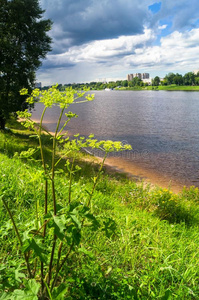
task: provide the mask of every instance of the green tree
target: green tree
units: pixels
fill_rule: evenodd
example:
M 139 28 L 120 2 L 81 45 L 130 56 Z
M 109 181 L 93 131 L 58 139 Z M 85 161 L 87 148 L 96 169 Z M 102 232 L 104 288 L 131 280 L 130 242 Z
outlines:
M 19 90 L 22 88 L 26 88 L 30 91 L 34 87 L 35 79 L 35 72 L 41 64 L 41 60 L 45 57 L 50 48 L 51 39 L 47 34 L 51 27 L 52 22 L 48 19 L 41 19 L 44 12 L 40 7 L 38 0 L 0 0 L 0 58 L 1 56 L 0 65 L 0 129 L 4 129 L 6 120 L 8 119 L 11 113 L 27 108 L 24 96 L 19 95 Z
M 112 81 L 108 83 L 107 87 L 110 88 L 111 88 L 111 89 L 116 87 L 116 82 L 115 82 Z
M 140 81 L 142 80 L 137 77 L 135 77 L 129 82 L 129 86 L 132 87 L 136 86 L 140 86 L 142 81 Z
M 173 82 L 178 85 L 182 85 L 183 83 L 183 79 L 182 75 L 181 75 L 177 73 L 176 74 L 173 79 Z
M 185 74 L 183 78 L 184 85 L 194 85 L 195 81 L 195 76 L 193 72 L 189 72 Z
M 152 84 L 154 86 L 159 86 L 160 82 L 160 78 L 157 76 L 153 79 Z
M 127 80 L 123 80 L 122 83 L 123 88 L 124 87 L 128 87 L 128 81 Z
M 174 80 L 175 74 L 174 73 L 170 73 L 166 75 L 164 79 L 167 81 L 168 85 L 173 84 L 174 84 Z
M 161 80 L 161 83 L 163 86 L 167 86 L 168 84 L 168 79 L 166 78 L 164 78 L 162 82 Z
M 199 77 L 195 77 L 195 84 L 198 85 L 199 85 Z

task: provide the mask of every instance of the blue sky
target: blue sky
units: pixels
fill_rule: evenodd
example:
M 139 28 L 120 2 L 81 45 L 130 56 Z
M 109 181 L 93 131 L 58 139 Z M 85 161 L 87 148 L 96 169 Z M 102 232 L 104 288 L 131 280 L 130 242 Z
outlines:
M 177 72 L 182 74 L 199 68 L 199 21 L 198 0 L 166 0 L 162 1 L 142 0 L 40 0 L 41 7 L 45 10 L 44 18 L 49 18 L 54 22 L 50 34 L 53 41 L 52 50 L 47 56 L 37 74 L 37 80 L 42 82 L 43 86 L 58 82 L 59 83 L 88 82 L 93 81 L 126 79 L 127 73 L 148 72 L 153 77 L 157 75 L 163 77 L 170 72 Z

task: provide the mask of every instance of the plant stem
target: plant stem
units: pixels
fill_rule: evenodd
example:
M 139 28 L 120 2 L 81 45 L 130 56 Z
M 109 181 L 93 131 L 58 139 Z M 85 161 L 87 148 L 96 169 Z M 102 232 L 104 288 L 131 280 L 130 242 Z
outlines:
M 72 175 L 74 164 L 75 158 L 73 158 L 72 164 L 70 172 L 69 185 L 69 191 L 68 200 L 68 204 L 70 204 L 71 200 L 71 194 L 72 180 Z
M 58 253 L 57 265 L 56 270 L 56 274 L 54 279 L 50 290 L 52 291 L 54 286 L 56 283 L 57 278 L 59 271 L 59 264 L 61 256 L 62 249 L 63 243 L 62 241 L 59 246 Z
M 2 196 L 2 200 L 7 211 L 9 215 L 13 225 L 15 231 L 19 241 L 21 248 L 23 245 L 19 232 L 13 217 L 11 212 L 6 202 L 3 198 Z M 26 263 L 29 276 L 29 278 L 33 278 L 32 277 L 30 266 L 28 259 L 28 255 L 27 257 L 26 253 L 24 253 L 24 256 Z
M 56 283 L 57 279 L 59 273 L 63 267 L 67 259 L 71 252 L 74 245 L 74 240 L 70 247 L 66 255 L 61 264 L 57 269 L 55 276 L 55 277 L 52 283 L 51 290 L 52 290 Z
M 92 199 L 93 194 L 95 190 L 95 188 L 96 186 L 100 175 L 105 161 L 107 157 L 108 153 L 106 152 L 102 162 L 100 166 L 100 168 L 97 175 L 96 179 L 95 179 L 93 187 L 88 201 L 87 205 L 89 208 L 90 204 L 90 203 Z
M 60 124 L 61 120 L 65 107 L 61 110 L 60 114 L 57 124 L 56 130 L 53 138 L 53 143 L 52 160 L 52 189 L 53 201 L 54 215 L 56 215 L 56 204 L 55 187 L 54 179 L 55 175 L 55 159 L 56 149 L 57 137 Z
M 57 137 L 60 124 L 61 120 L 65 107 L 61 109 L 60 115 L 57 124 L 55 133 L 53 139 L 53 143 L 52 160 L 52 173 L 51 177 L 52 181 L 52 188 L 53 204 L 54 216 L 56 216 L 56 203 L 55 186 L 54 180 L 55 176 L 55 159 L 56 149 Z M 48 275 L 48 285 L 49 287 L 50 283 L 52 272 L 53 263 L 54 255 L 56 244 L 57 237 L 55 233 L 54 232 L 54 236 L 52 248 L 50 261 Z
M 42 141 L 41 140 L 41 136 L 42 124 L 43 120 L 47 107 L 44 107 L 41 117 L 40 122 L 38 135 L 39 141 L 40 150 L 42 163 L 43 169 L 44 169 L 45 177 L 47 176 L 45 161 L 44 157 Z M 48 209 L 48 182 L 46 178 L 45 179 L 45 197 L 44 212 L 46 216 Z M 41 264 L 41 281 L 42 293 L 44 289 L 44 284 L 43 280 L 44 276 L 44 265 L 42 261 Z M 43 242 L 44 244 L 44 240 L 46 233 L 46 222 L 44 223 L 43 238 Z
M 54 238 L 53 242 L 51 255 L 49 267 L 48 278 L 48 285 L 49 287 L 50 283 L 52 272 L 53 261 L 55 249 L 57 237 L 54 233 Z
M 41 136 L 42 124 L 43 120 L 47 107 L 44 107 L 41 117 L 40 122 L 38 135 L 39 141 L 40 151 L 41 155 L 42 165 L 44 169 L 46 175 L 46 169 L 45 162 L 44 158 L 43 149 L 41 138 Z

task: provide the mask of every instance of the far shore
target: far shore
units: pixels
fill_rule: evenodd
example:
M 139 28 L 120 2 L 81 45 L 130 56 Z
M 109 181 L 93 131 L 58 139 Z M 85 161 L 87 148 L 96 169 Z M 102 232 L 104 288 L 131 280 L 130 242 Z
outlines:
M 131 90 L 135 91 L 152 90 L 157 91 L 161 90 L 170 91 L 199 91 L 199 86 L 187 86 L 171 85 L 165 86 L 159 85 L 161 86 L 147 86 L 139 87 L 141 86 L 129 87 L 125 87 L 115 88 L 115 90 Z

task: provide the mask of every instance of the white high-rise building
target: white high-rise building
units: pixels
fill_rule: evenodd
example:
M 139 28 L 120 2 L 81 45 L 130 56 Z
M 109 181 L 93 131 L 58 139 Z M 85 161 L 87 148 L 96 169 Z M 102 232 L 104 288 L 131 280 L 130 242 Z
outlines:
M 148 73 L 135 73 L 133 74 L 128 74 L 127 76 L 127 80 L 130 81 L 134 78 L 137 77 L 142 80 L 147 79 L 151 78 L 150 77 L 150 74 Z
M 150 78 L 149 73 L 142 73 L 142 79 L 149 79 Z

